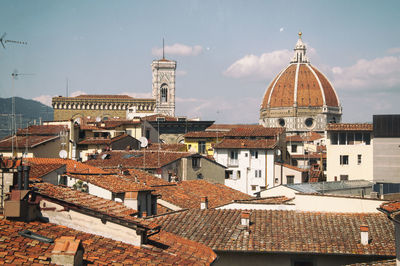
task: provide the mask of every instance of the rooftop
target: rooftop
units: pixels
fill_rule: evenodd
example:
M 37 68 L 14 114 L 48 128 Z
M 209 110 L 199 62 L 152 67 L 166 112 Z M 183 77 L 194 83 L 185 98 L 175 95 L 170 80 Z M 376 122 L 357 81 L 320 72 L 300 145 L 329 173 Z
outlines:
M 207 196 L 208 200 L 208 207 L 213 208 L 230 203 L 234 200 L 245 200 L 254 199 L 251 196 L 221 184 L 213 184 L 203 180 L 190 180 L 169 184 L 171 185 L 153 187 L 151 188 L 155 189 L 155 193 L 161 195 L 161 199 L 173 204 L 182 208 L 200 209 L 201 197 Z
M 299 142 L 310 141 L 314 141 L 323 138 L 323 137 L 321 134 L 311 131 L 312 132 L 307 135 L 302 136 L 300 135 L 296 135 L 286 136 L 286 142 Z
M 192 154 L 187 152 L 162 151 L 155 150 L 147 151 L 144 150 L 140 151 L 113 151 L 102 153 L 96 159 L 88 160 L 85 164 L 89 166 L 96 166 L 104 168 L 116 168 L 120 165 L 125 168 L 155 169 L 159 168 L 176 160 L 180 158 L 189 156 Z M 104 154 L 109 154 L 108 158 L 103 160 L 100 156 Z
M 4 219 L 0 219 L 0 260 L 7 264 L 22 265 L 20 264 L 29 265 L 36 263 L 41 264 L 51 264 L 51 253 L 55 245 L 54 243 L 45 243 L 29 238 L 23 237 L 18 233 L 24 230 L 29 230 L 48 238 L 55 239 L 64 236 L 73 236 L 80 240 L 84 248 L 84 255 L 83 253 L 84 264 L 95 264 L 106 265 L 113 264 L 132 265 L 136 263 L 140 265 L 151 264 L 170 265 L 176 264 L 181 265 L 201 265 L 208 264 L 215 260 L 216 254 L 209 248 L 201 244 L 185 239 L 164 231 L 150 237 L 149 243 L 138 248 L 134 246 L 107 238 L 79 231 L 62 226 L 49 223 L 33 222 L 28 223 L 11 221 Z
M 367 123 L 330 123 L 332 124 L 328 124 L 326 130 L 329 131 L 373 131 L 373 124 Z
M 29 162 L 29 164 L 43 165 L 56 164 L 65 164 L 67 169 L 67 173 L 71 173 L 102 174 L 107 174 L 108 172 L 101 169 L 100 168 L 78 162 L 74 160 L 69 159 L 53 158 L 26 158 L 25 160 Z
M 231 129 L 230 131 L 226 133 L 227 138 L 228 137 L 274 137 L 278 135 L 284 133 L 285 129 L 281 127 L 277 128 L 268 127 L 264 127 L 260 125 L 260 126 L 256 127 L 250 126 L 252 127 L 239 127 Z
M 30 135 L 28 136 L 10 136 L 0 140 L 0 150 L 9 150 L 13 145 L 15 149 L 16 148 L 22 149 L 26 147 L 31 148 L 33 148 L 39 145 L 59 138 L 59 136 L 57 135 L 48 135 L 50 136 L 42 135 Z
M 221 139 L 228 133 L 225 131 L 195 131 L 187 133 L 183 136 L 186 138 L 221 138 Z
M 205 130 L 208 131 L 229 131 L 234 128 L 244 128 L 242 127 L 251 128 L 257 128 L 261 126 L 257 124 L 214 124 L 212 125 Z
M 269 252 L 274 253 L 279 252 L 327 254 L 344 255 L 370 255 L 395 256 L 395 249 L 394 226 L 383 214 L 348 214 L 265 210 L 250 210 L 250 225 L 248 229 L 240 225 L 242 210 L 223 210 L 209 209 L 207 210 L 190 210 L 158 217 L 153 220 L 160 224 L 164 230 L 204 244 L 217 251 L 246 251 Z M 360 228 L 361 224 L 367 224 L 369 228 L 369 235 L 372 240 L 369 245 L 361 245 L 360 240 Z
M 299 192 L 304 193 L 322 193 L 331 191 L 347 189 L 368 187 L 372 187 L 373 183 L 369 181 L 363 180 L 350 180 L 346 181 L 340 181 L 324 182 L 306 183 L 290 184 L 284 185 Z
M 30 126 L 22 129 L 18 129 L 17 134 L 18 135 L 58 135 L 61 131 L 68 130 L 68 128 L 63 125 L 32 125 Z

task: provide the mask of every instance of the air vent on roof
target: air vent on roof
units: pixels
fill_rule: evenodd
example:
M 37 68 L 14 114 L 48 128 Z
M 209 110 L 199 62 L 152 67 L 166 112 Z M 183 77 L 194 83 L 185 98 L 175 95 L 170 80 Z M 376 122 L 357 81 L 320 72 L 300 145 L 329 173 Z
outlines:
M 36 240 L 40 241 L 41 242 L 48 243 L 52 243 L 54 242 L 53 239 L 45 237 L 41 235 L 34 233 L 29 230 L 25 230 L 18 232 L 19 235 Z
M 142 154 L 127 154 L 123 155 L 124 160 L 125 159 L 128 159 L 133 157 L 136 158 L 141 157 L 144 155 Z
M 110 158 L 110 154 L 103 154 L 101 157 L 102 160 L 109 159 Z

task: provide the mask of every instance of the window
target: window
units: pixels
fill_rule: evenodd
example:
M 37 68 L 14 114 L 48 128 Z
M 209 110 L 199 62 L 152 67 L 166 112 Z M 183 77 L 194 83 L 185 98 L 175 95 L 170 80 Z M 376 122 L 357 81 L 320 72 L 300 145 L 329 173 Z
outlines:
M 293 184 L 294 182 L 294 176 L 292 175 L 290 176 L 286 176 L 287 180 L 287 184 Z
M 251 187 L 252 191 L 255 191 L 257 189 L 257 185 L 252 185 Z
M 197 176 L 197 179 L 203 179 L 203 176 L 200 172 Z
M 338 133 L 331 133 L 331 144 L 333 145 L 337 145 L 338 143 Z
M 368 145 L 370 145 L 370 133 L 364 133 L 363 135 L 365 144 Z
M 256 150 L 251 150 L 251 157 L 255 157 L 253 158 L 258 159 L 258 151 Z
M 291 148 L 291 152 L 296 153 L 297 151 L 297 145 L 292 144 Z
M 195 168 L 199 168 L 200 166 L 200 158 L 192 158 L 192 167 Z
M 340 165 L 348 165 L 349 163 L 349 156 L 347 155 L 340 155 Z
M 351 132 L 347 133 L 347 144 L 349 145 L 353 145 L 355 144 L 354 137 L 354 133 L 349 133 Z
M 260 178 L 262 175 L 262 171 L 260 170 L 255 170 L 255 176 L 256 178 Z
M 150 130 L 148 129 L 146 129 L 146 134 L 145 134 L 147 139 L 150 139 Z
M 161 87 L 161 103 L 164 103 L 168 101 L 168 88 L 166 84 L 163 84 Z
M 229 179 L 232 178 L 233 174 L 233 171 L 231 170 L 226 170 L 225 173 L 225 179 Z
M 347 181 L 348 179 L 348 175 L 340 175 L 340 181 Z
M 241 173 L 239 169 L 237 172 L 237 178 L 240 179 L 241 175 Z
M 362 133 L 355 133 L 355 144 L 359 144 L 362 143 Z
M 359 154 L 357 156 L 357 164 L 360 165 L 362 161 L 362 156 L 363 155 Z
M 246 157 L 248 157 L 248 153 L 246 151 L 245 156 Z
M 346 133 L 339 133 L 339 144 L 342 145 L 346 145 Z
M 236 150 L 231 150 L 230 155 L 230 159 L 237 160 L 238 158 L 238 154 Z
M 198 144 L 198 153 L 203 154 L 207 153 L 206 152 L 206 142 L 204 141 L 199 141 Z

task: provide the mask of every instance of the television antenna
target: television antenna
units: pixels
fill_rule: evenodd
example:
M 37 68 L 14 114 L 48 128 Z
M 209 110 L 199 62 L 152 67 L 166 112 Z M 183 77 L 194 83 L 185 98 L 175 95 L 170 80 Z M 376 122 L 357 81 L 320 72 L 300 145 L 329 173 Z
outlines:
M 6 48 L 5 44 L 8 43 L 13 43 L 18 44 L 27 45 L 27 42 L 12 40 L 10 40 L 4 39 L 6 35 L 6 33 L 2 33 L 4 34 L 0 37 L 0 42 L 4 49 Z

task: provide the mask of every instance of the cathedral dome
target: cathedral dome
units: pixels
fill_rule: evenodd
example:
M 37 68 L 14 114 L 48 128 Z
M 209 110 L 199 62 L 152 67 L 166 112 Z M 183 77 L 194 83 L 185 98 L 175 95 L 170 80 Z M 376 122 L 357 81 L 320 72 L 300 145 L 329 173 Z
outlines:
M 260 114 L 260 123 L 266 126 L 285 126 L 290 131 L 301 131 L 313 129 L 319 130 L 323 130 L 326 123 L 337 122 L 341 121 L 341 108 L 338 96 L 334 88 L 325 75 L 310 63 L 306 55 L 306 46 L 303 42 L 301 37 L 302 33 L 300 31 L 298 40 L 294 49 L 295 53 L 289 65 L 282 70 L 272 81 L 265 92 L 261 105 Z
M 335 91 L 332 85 L 326 77 L 315 67 L 310 64 L 305 54 L 306 48 L 301 39 L 301 33 L 298 33 L 300 37 L 295 48 L 295 56 L 288 66 L 279 73 L 270 84 L 265 93 L 261 107 L 262 108 L 291 107 L 291 106 L 304 107 L 321 107 L 326 106 L 335 107 L 339 107 L 339 100 Z

